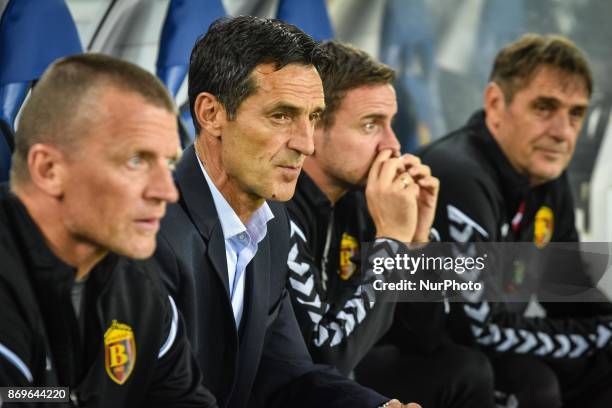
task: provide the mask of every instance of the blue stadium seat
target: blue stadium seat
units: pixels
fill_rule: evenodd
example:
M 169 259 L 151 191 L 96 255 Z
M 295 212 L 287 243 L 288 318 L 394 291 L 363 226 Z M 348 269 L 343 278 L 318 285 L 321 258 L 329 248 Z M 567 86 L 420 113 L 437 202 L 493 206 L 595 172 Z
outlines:
M 334 38 L 333 31 L 330 20 L 324 0 L 311 0 L 307 1 L 301 0 L 280 0 L 276 18 L 296 26 L 312 36 L 315 39 L 320 41 Z
M 382 61 L 395 69 L 397 73 L 395 85 L 398 98 L 398 114 L 395 120 L 394 128 L 404 151 L 413 151 L 419 144 L 418 127 L 429 130 L 430 136 L 439 137 L 444 131 L 438 85 L 438 69 L 434 60 L 434 50 L 435 38 L 424 0 L 412 0 L 408 2 L 400 0 L 388 0 L 385 7 L 381 40 L 380 56 Z
M 167 14 L 163 25 L 157 62 L 157 75 L 175 98 L 187 74 L 191 50 L 197 38 L 206 32 L 210 24 L 216 19 L 226 15 L 222 2 L 218 0 L 172 0 L 169 5 Z M 182 109 L 180 117 L 181 121 L 181 140 L 183 147 L 194 138 L 195 132 L 189 110 Z
M 5 119 L 0 119 L 0 183 L 8 180 L 10 167 L 10 160 L 13 147 L 10 143 L 13 139 L 13 133 L 11 127 L 3 120 Z
M 502 47 L 515 40 L 521 35 L 527 32 L 527 13 L 525 1 L 521 0 L 508 1 L 504 0 L 487 0 L 484 5 L 478 37 L 478 42 L 475 48 L 475 54 L 472 68 L 480 80 L 487 81 L 495 56 Z
M 5 181 L 10 163 L 10 154 L 13 144 L 12 136 L 15 119 L 31 85 L 39 78 L 50 63 L 61 57 L 82 52 L 82 48 L 76 27 L 64 0 L 10 0 L 5 9 L 0 20 L 0 90 L 0 118 L 2 122 L 2 139 L 0 143 L 0 182 Z

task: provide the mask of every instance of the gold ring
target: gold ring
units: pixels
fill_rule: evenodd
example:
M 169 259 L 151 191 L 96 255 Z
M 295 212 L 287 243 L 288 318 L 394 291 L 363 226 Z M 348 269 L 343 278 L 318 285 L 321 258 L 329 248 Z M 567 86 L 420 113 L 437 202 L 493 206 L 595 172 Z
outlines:
M 403 183 L 403 187 L 404 189 L 408 187 L 410 183 L 410 182 L 409 178 L 405 177 L 401 179 L 402 183 Z

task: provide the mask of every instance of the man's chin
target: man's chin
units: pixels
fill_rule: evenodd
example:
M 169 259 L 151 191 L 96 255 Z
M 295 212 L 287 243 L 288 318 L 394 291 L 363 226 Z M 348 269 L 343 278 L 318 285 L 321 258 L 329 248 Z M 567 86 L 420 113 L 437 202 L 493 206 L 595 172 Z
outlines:
M 270 197 L 266 198 L 268 200 L 274 201 L 285 202 L 290 200 L 294 197 L 295 189 L 290 192 L 276 192 L 271 194 Z
M 363 178 L 359 180 L 356 182 L 351 183 L 347 183 L 347 185 L 348 189 L 356 191 L 364 191 L 367 185 L 367 177 L 363 177 Z
M 541 169 L 540 171 L 532 172 L 530 176 L 531 184 L 534 185 L 539 185 L 555 180 L 560 177 L 564 170 L 564 168 L 560 169 Z
M 140 246 L 134 246 L 127 248 L 119 248 L 113 252 L 126 257 L 137 260 L 143 260 L 149 258 L 153 255 L 156 248 L 156 242 L 154 241 L 151 243 L 147 243 Z
M 285 183 L 282 187 L 276 189 L 272 192 L 264 197 L 267 200 L 285 202 L 290 200 L 294 197 L 297 181 L 289 183 Z

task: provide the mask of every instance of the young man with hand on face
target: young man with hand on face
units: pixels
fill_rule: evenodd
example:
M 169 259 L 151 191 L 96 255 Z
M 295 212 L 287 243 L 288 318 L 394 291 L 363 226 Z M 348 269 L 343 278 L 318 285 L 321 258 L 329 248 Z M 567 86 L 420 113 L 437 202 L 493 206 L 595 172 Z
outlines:
M 390 124 L 397 111 L 396 95 L 393 86 L 394 73 L 392 69 L 374 60 L 363 51 L 335 41 L 328 41 L 321 46 L 331 56 L 321 70 L 327 108 L 314 129 L 315 153 L 304 161 L 304 171 L 299 177 L 295 196 L 288 204 L 291 226 L 290 255 L 288 261 L 290 277 L 288 287 L 303 335 L 315 361 L 332 364 L 347 376 L 365 357 L 364 363 L 356 371 L 356 378 L 381 392 L 416 401 L 428 407 L 493 407 L 493 395 L 491 370 L 485 357 L 476 351 L 450 344 L 440 337 L 443 332 L 444 315 L 442 303 L 397 302 L 398 292 L 375 292 L 371 290 L 373 275 L 366 261 L 360 265 L 362 243 L 371 243 L 364 256 L 393 257 L 408 250 L 405 244 L 429 242 L 439 187 L 438 181 L 415 155 L 400 155 L 400 146 Z M 394 323 L 389 339 L 392 344 L 372 349 Z M 390 269 L 385 275 L 397 272 Z

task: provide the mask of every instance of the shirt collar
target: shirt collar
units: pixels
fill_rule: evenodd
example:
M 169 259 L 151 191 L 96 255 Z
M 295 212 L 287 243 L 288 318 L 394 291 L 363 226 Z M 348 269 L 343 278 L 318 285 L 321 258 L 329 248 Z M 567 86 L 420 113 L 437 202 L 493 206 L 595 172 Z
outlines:
M 199 157 L 196 155 L 198 162 L 203 173 L 212 195 L 213 201 L 219 217 L 225 241 L 229 240 L 246 231 L 249 235 L 251 239 L 258 243 L 264 238 L 267 232 L 267 222 L 274 218 L 274 216 L 267 202 L 266 202 L 255 211 L 245 226 L 233 209 L 211 180 L 204 167 Z

